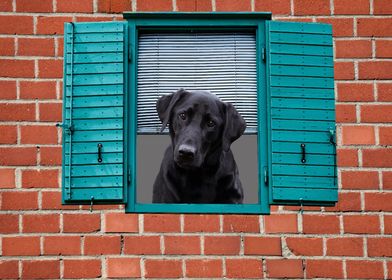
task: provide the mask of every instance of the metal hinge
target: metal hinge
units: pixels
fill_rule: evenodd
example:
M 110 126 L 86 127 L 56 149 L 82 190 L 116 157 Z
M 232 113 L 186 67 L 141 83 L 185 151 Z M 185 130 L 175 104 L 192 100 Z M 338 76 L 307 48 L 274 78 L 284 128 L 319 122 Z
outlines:
M 264 169 L 264 181 L 265 185 L 268 185 L 269 180 L 268 171 L 268 167 L 265 166 Z
M 76 130 L 75 129 L 73 125 L 64 124 L 62 123 L 58 123 L 57 125 L 56 123 L 56 127 L 62 127 L 62 129 L 64 129 L 69 135 L 74 134 L 72 133 Z
M 128 61 L 131 62 L 132 62 L 132 50 L 131 45 L 129 45 L 128 50 Z
M 132 184 L 131 183 L 131 171 L 132 170 L 128 169 L 127 174 L 128 185 Z
M 266 59 L 266 48 L 264 47 L 263 46 L 261 54 L 262 55 L 262 59 L 265 63 Z

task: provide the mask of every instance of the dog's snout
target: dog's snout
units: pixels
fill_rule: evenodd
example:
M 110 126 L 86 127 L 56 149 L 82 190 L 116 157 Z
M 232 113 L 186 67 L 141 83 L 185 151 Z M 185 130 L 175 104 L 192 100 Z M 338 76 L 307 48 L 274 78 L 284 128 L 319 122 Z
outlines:
M 191 146 L 187 145 L 181 145 L 179 148 L 178 152 L 181 157 L 185 157 L 188 158 L 193 159 L 195 154 L 195 148 Z

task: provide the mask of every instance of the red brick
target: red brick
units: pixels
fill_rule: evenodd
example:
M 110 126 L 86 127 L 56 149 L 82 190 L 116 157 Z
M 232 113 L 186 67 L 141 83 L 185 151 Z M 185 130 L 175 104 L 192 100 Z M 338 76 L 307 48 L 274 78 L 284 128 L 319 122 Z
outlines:
M 369 0 L 357 0 L 354 6 L 351 0 L 337 0 L 335 1 L 334 2 L 334 14 L 337 15 L 352 15 L 369 14 L 370 12 L 370 5 Z
M 383 261 L 375 261 L 355 260 L 347 260 L 346 262 L 347 278 L 352 279 L 350 278 L 359 279 L 384 279 L 383 265 Z
M 3 121 L 35 121 L 35 104 L 32 103 L 26 104 L 2 103 L 4 104 L 0 104 L 0 120 Z
M 384 233 L 387 234 L 392 234 L 392 216 L 390 215 L 385 215 L 384 218 Z
M 19 268 L 18 261 L 16 260 L 4 260 L 0 261 L 0 279 L 18 279 L 19 277 Z M 1 3 L 0 6 L 1 8 Z
M 92 13 L 93 11 L 93 1 L 91 0 L 86 0 L 82 1 L 76 0 L 57 0 L 57 12 L 74 13 L 79 13 L 77 12 L 84 13 Z
M 287 246 L 294 255 L 299 256 L 322 256 L 323 254 L 323 242 L 322 238 L 318 238 L 298 237 L 288 237 L 287 236 L 286 241 Z
M 392 61 L 367 61 L 365 62 L 360 62 L 358 63 L 359 71 L 359 79 L 364 79 L 362 80 L 371 79 L 369 80 L 378 79 L 384 80 L 387 79 L 392 79 L 392 74 L 390 70 L 392 66 Z
M 338 148 L 337 151 L 337 166 L 340 167 L 357 167 L 358 165 L 358 150 L 356 149 L 348 149 Z
M 238 255 L 240 251 L 240 243 L 241 241 L 239 236 L 206 236 L 204 242 L 204 249 L 205 255 Z
M 90 16 L 76 16 L 76 22 L 98 22 L 117 21 L 122 21 L 123 19 L 122 17 L 114 15 L 110 16 L 111 15 L 105 16 L 106 15 L 100 16 L 96 16 L 93 14 Z M 63 46 L 61 46 L 61 48 L 59 44 L 58 55 L 58 56 L 62 56 L 63 52 Z M 59 38 L 58 37 L 59 41 L 63 41 L 63 38 Z M 119 2 L 114 2 L 117 3 L 121 3 Z M 124 10 L 127 11 L 129 10 Z
M 376 40 L 376 58 L 392 58 L 392 41 L 388 40 Z
M 355 105 L 345 105 L 339 104 L 335 106 L 336 110 L 336 122 L 339 123 L 351 123 L 356 122 L 356 109 Z
M 359 257 L 364 255 L 363 248 L 363 239 L 361 238 L 331 238 L 327 239 L 327 255 L 330 256 L 359 256 Z
M 379 127 L 379 139 L 380 145 L 392 145 L 392 127 Z
M 354 80 L 355 76 L 354 71 L 354 64 L 351 62 L 335 62 L 334 67 L 334 71 L 335 79 L 338 80 Z
M 186 277 L 195 278 L 220 278 L 223 276 L 222 272 L 223 263 L 222 265 L 222 260 L 218 259 L 188 259 L 190 260 L 186 260 Z
M 3 99 L 12 99 L 10 100 L 16 99 L 16 82 L 14 81 L 0 81 L 0 88 L 2 89 L 0 92 L 0 98 Z
M 308 259 L 310 260 L 306 260 L 306 264 L 307 278 L 323 278 L 342 279 L 344 278 L 343 273 L 343 262 L 340 260 L 314 260 Z
M 150 11 L 154 12 L 159 11 L 171 11 L 173 10 L 172 1 L 170 0 L 138 0 L 137 5 L 137 11 Z
M 392 262 L 387 262 L 387 274 L 389 279 L 392 278 Z
M 20 38 L 18 41 L 18 55 L 23 56 L 54 56 L 54 39 L 48 38 Z
M 0 33 L 3 34 L 15 34 L 20 35 L 29 34 L 33 34 L 33 17 L 31 16 L 27 16 L 5 15 L 1 15 L 0 18 Z M 3 62 L 0 63 L 1 64 L 3 64 Z
M 8 165 L 23 166 L 34 165 L 36 164 L 36 160 L 37 148 L 0 148 L 0 165 L 4 165 L 4 166 Z
M 84 244 L 84 253 L 87 255 L 92 255 L 113 254 L 120 254 L 121 248 L 120 240 L 120 236 L 109 236 L 105 235 L 107 236 L 86 236 Z
M 392 36 L 392 18 L 358 18 L 357 21 L 357 30 L 358 36 L 379 37 L 388 37 Z
M 100 216 L 99 214 L 95 214 L 89 213 L 91 214 L 64 214 L 63 217 L 63 231 L 66 233 L 90 233 L 99 231 L 101 227 L 100 225 L 101 223 Z
M 342 129 L 342 144 L 345 145 L 374 145 L 375 143 L 375 134 L 374 127 L 372 126 L 343 126 Z
M 336 50 L 336 58 L 368 58 L 372 57 L 372 44 L 370 40 L 348 40 L 340 41 L 340 40 L 335 42 Z
M 56 82 L 48 81 L 32 81 L 34 82 L 26 81 L 21 81 L 20 84 L 20 98 L 23 99 L 56 99 Z
M 373 14 L 376 15 L 380 15 L 384 14 L 387 15 L 391 15 L 392 13 L 392 2 L 388 0 L 374 0 L 373 5 Z
M 149 259 L 145 260 L 145 277 L 148 278 L 179 278 L 183 276 L 182 265 L 182 261 L 180 260 L 168 260 Z
M 57 60 L 40 60 L 38 61 L 39 75 L 40 78 L 62 78 L 63 76 L 63 60 L 59 59 L 55 59 Z
M 42 209 L 45 210 L 54 210 L 67 209 L 71 210 L 80 209 L 79 205 L 62 205 L 61 202 L 61 192 L 59 191 L 44 191 L 46 192 L 42 192 Z
M 110 278 L 127 278 L 131 277 L 132 278 L 141 277 L 140 262 L 140 260 L 136 258 L 108 258 L 107 261 L 107 276 Z
M 386 190 L 392 190 L 392 172 L 384 171 L 386 172 L 382 172 L 382 181 L 383 189 Z
M 226 277 L 231 278 L 254 278 L 259 279 L 263 278 L 263 274 L 262 261 L 261 259 L 226 259 Z
M 124 239 L 124 254 L 139 255 L 157 255 L 161 254 L 160 243 L 160 237 L 158 236 L 125 236 Z
M 57 188 L 59 187 L 58 178 L 58 170 L 22 170 L 22 187 L 25 188 Z
M 12 5 L 13 0 L 4 0 L 0 2 L 0 12 L 12 12 L 13 10 L 13 3 Z
M 148 214 L 144 215 L 144 231 L 147 232 L 180 232 L 180 222 L 179 215 L 153 214 Z
M 46 236 L 44 239 L 44 254 L 47 255 L 80 255 L 81 253 L 81 238 L 78 236 Z
M 59 279 L 60 277 L 60 260 L 25 260 L 27 261 L 22 261 L 22 279 Z
M 165 236 L 164 238 L 165 250 L 165 255 L 197 255 L 201 253 L 201 249 L 200 238 L 197 236 Z
M 378 83 L 377 85 L 378 97 L 378 101 L 385 102 L 392 102 L 392 83 Z
M 361 120 L 362 122 L 375 123 L 388 123 L 392 122 L 392 105 L 365 105 L 361 106 Z
M 50 126 L 34 126 L 31 125 L 27 126 L 21 126 L 21 144 L 57 144 L 58 142 L 58 136 L 57 129 L 54 125 Z
M 39 117 L 41 121 L 56 122 L 58 122 L 62 120 L 62 103 L 43 103 L 39 104 Z
M 126 0 L 119 0 L 115 1 L 109 0 L 98 0 L 98 12 L 111 13 L 122 13 L 125 11 L 132 11 L 131 2 L 132 1 Z
M 3 77 L 8 77 L 29 78 L 34 78 L 34 61 L 32 60 L 24 60 L 20 59 L 16 60 L 6 59 L 0 59 L 0 75 Z
M 242 11 L 251 11 L 251 1 L 247 0 L 238 1 L 224 0 L 216 0 L 216 10 L 219 11 L 237 11 L 235 12 Z
M 363 102 L 374 101 L 373 84 L 363 83 L 338 83 L 337 87 L 338 93 L 338 101 L 343 102 L 358 102 L 356 101 Z
M 3 237 L 2 242 L 2 256 L 36 256 L 40 255 L 40 238 L 37 236 L 25 236 L 23 237 L 20 236 L 16 237 Z
M 366 167 L 391 167 L 392 165 L 392 149 L 364 149 L 363 152 L 363 166 Z
M 192 215 L 188 214 L 190 215 L 184 215 L 184 232 L 219 232 L 220 228 L 220 224 L 219 217 L 218 215 Z
M 297 219 L 297 215 L 293 214 L 273 214 L 275 215 L 268 216 L 264 216 L 264 220 L 265 230 L 266 233 L 296 233 L 298 230 Z
M 38 12 L 49 12 L 47 13 L 53 12 L 53 9 L 52 0 L 42 0 L 38 1 L 24 0 L 17 0 L 16 3 L 16 11 L 19 12 L 33 12 L 31 13 Z
M 378 172 L 374 171 L 342 171 L 341 173 L 342 187 L 344 189 L 378 189 L 379 185 Z
M 332 24 L 333 28 L 333 37 L 349 37 L 353 36 L 354 25 L 353 20 L 352 18 L 335 18 L 331 17 L 333 18 L 317 18 L 316 21 L 319 22 L 327 23 Z
M 37 19 L 37 34 L 42 35 L 47 35 L 64 34 L 64 23 L 66 22 L 70 22 L 72 21 L 72 17 L 67 17 L 47 16 L 39 16 Z
M 0 189 L 3 188 L 15 188 L 15 171 L 16 170 L 7 168 L 5 169 L 0 169 Z
M 1 125 L 0 128 L 1 133 L 0 136 L 0 144 L 16 144 L 17 142 L 17 127 L 14 125 Z M 1 186 L 1 182 L 0 180 L 0 184 Z
M 368 238 L 367 242 L 368 252 L 368 256 L 371 257 L 391 257 L 392 255 L 392 238 L 388 237 L 384 237 L 386 238 Z
M 41 165 L 46 166 L 61 166 L 62 160 L 62 148 L 60 147 L 41 147 L 40 150 L 41 162 L 40 160 Z
M 178 11 L 185 12 L 202 12 L 211 11 L 212 9 L 212 5 L 211 0 L 177 0 L 177 5 Z
M 344 232 L 346 233 L 361 234 L 379 234 L 380 232 L 380 226 L 379 217 L 374 215 L 358 215 L 350 216 L 352 215 L 348 216 L 343 216 L 344 228 Z
M 303 232 L 306 234 L 337 234 L 340 232 L 339 225 L 339 218 L 336 216 L 311 215 L 310 215 L 303 215 Z
M 0 233 L 3 234 L 18 233 L 19 231 L 19 219 L 18 215 L 12 214 L 0 214 Z
M 17 191 L 14 191 L 10 192 L 3 192 L 2 194 L 1 209 L 4 210 L 37 210 L 38 208 L 38 193 L 36 192 Z
M 392 198 L 392 193 L 365 193 L 365 210 L 368 211 L 388 211 L 388 212 L 392 211 L 392 202 L 391 204 Z
M 361 202 L 360 193 L 356 192 L 350 192 L 348 193 L 339 193 L 338 196 L 338 203 L 334 206 L 336 207 L 325 207 L 326 211 L 331 212 L 335 212 L 339 211 L 344 212 L 350 212 L 361 211 Z
M 14 56 L 15 52 L 14 42 L 14 38 L 0 38 L 0 55 L 3 56 Z
M 101 273 L 101 261 L 98 259 L 67 259 L 63 261 L 64 267 L 64 278 L 78 279 L 91 278 L 100 278 L 102 274 Z
M 290 15 L 291 13 L 291 7 L 290 0 L 256 0 L 255 5 L 255 11 L 259 11 L 272 12 L 273 15 Z
M 330 13 L 330 2 L 327 0 L 294 0 L 294 15 L 329 15 Z
M 278 237 L 261 237 L 251 236 L 248 236 L 244 237 L 244 254 L 247 255 L 261 255 L 280 256 L 282 255 L 281 244 L 281 239 Z
M 267 277 L 274 278 L 303 278 L 304 274 L 302 266 L 302 262 L 301 260 L 293 259 L 277 259 L 275 260 L 266 260 L 267 273 Z
M 23 221 L 23 232 L 26 233 L 56 233 L 60 232 L 60 216 L 57 214 L 25 214 L 24 213 L 22 223 Z
M 105 232 L 138 232 L 138 215 L 134 214 L 116 213 L 107 213 L 105 216 Z
M 223 218 L 223 231 L 226 232 L 253 232 L 255 233 L 260 232 L 259 219 L 259 217 L 255 215 L 225 215 Z

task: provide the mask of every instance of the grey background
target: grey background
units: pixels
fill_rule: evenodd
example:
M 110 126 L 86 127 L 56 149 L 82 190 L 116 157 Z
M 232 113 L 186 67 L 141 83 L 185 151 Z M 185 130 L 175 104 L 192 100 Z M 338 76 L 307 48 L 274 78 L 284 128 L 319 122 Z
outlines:
M 155 178 L 159 171 L 164 152 L 170 143 L 170 139 L 169 135 L 137 135 L 137 203 L 152 203 L 152 191 Z M 244 135 L 232 144 L 231 149 L 234 155 L 239 171 L 240 178 L 244 189 L 244 203 L 248 204 L 257 203 L 259 199 L 258 190 L 258 164 L 257 135 Z

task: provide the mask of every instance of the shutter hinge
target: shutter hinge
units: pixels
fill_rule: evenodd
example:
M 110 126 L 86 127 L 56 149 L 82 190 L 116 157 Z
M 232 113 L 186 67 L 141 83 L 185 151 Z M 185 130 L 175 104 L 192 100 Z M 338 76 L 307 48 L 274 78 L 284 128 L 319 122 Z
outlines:
M 261 53 L 262 57 L 262 59 L 265 63 L 266 59 L 266 49 L 264 46 L 262 49 L 262 55 Z
M 128 169 L 127 174 L 128 185 L 132 184 L 131 183 L 131 171 L 132 170 Z
M 268 169 L 265 165 L 264 170 L 264 181 L 265 185 L 268 185 L 269 180 L 268 173 Z
M 62 127 L 62 129 L 66 130 L 69 135 L 73 134 L 73 133 L 75 130 L 74 126 L 72 125 L 65 124 L 61 123 L 57 123 L 56 126 L 57 127 Z
M 131 62 L 132 62 L 132 49 L 130 44 L 128 47 L 128 61 Z

